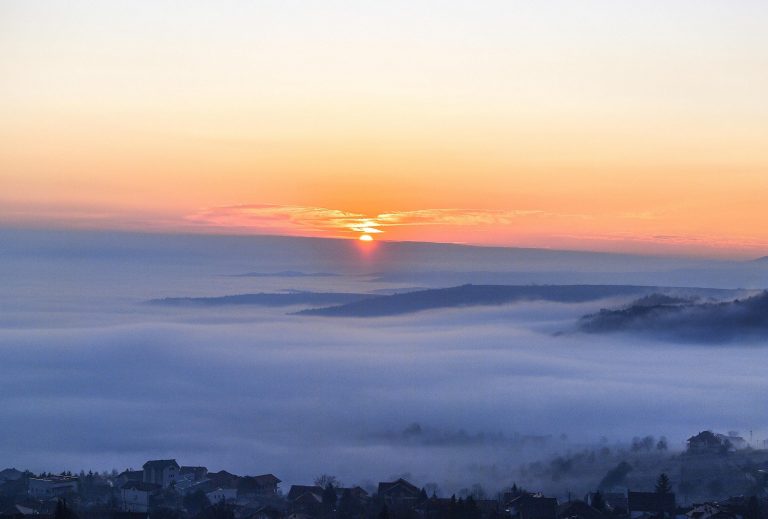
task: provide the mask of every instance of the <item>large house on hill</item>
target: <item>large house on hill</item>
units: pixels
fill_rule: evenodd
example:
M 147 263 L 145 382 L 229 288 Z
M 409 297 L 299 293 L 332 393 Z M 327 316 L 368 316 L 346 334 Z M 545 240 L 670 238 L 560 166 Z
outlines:
M 240 479 L 237 484 L 238 491 L 241 495 L 264 496 L 273 496 L 278 494 L 278 484 L 282 481 L 272 474 L 265 474 L 256 476 L 245 476 Z
M 557 519 L 558 507 L 557 499 L 544 497 L 538 494 L 528 494 L 526 493 L 513 498 L 512 500 L 505 504 L 505 511 L 512 519 Z
M 180 468 L 175 459 L 168 460 L 153 460 L 146 462 L 143 466 L 143 483 L 157 484 L 164 488 L 168 488 L 176 483 Z
M 422 497 L 420 489 L 404 479 L 400 478 L 392 482 L 379 482 L 377 495 L 389 506 L 415 505 Z
M 687 440 L 687 449 L 688 453 L 724 453 L 736 450 L 747 448 L 748 444 L 746 440 L 733 431 L 727 435 L 716 433 L 708 430 L 701 432 Z

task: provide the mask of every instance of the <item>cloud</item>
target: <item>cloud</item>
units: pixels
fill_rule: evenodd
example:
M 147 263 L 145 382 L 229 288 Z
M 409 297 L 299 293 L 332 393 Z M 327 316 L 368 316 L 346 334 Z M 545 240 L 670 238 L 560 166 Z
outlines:
M 683 252 L 696 255 L 731 255 L 736 251 L 746 254 L 754 254 L 768 249 L 768 241 L 752 236 L 734 234 L 726 235 L 681 234 L 669 234 L 628 231 L 600 232 L 602 233 L 586 232 L 577 234 L 571 233 L 560 233 L 552 234 L 551 238 L 559 242 L 571 243 L 581 247 L 587 246 L 595 250 L 611 250 L 620 248 L 625 252 L 647 254 L 650 249 L 658 252 Z
M 487 225 L 509 225 L 515 220 L 522 217 L 541 216 L 547 214 L 542 211 L 534 210 L 487 210 L 465 209 L 427 209 L 423 210 L 383 213 L 377 216 L 375 220 L 386 226 L 431 225 L 447 225 L 464 226 Z
M 625 228 L 627 221 L 663 222 L 663 213 L 649 211 L 602 214 L 561 213 L 535 209 L 428 208 L 404 211 L 389 211 L 373 215 L 315 206 L 259 204 L 243 204 L 202 209 L 185 217 L 187 223 L 211 229 L 250 233 L 343 238 L 353 238 L 363 234 L 380 234 L 387 239 L 397 241 L 428 241 L 550 248 L 554 244 L 561 248 L 611 250 L 646 254 L 649 250 L 695 254 L 731 254 L 735 251 L 754 253 L 768 249 L 768 242 L 763 239 L 746 235 L 707 235 L 692 233 L 673 233 Z
M 366 226 L 367 220 L 364 215 L 328 208 L 304 206 L 290 206 L 263 204 L 244 204 L 240 205 L 216 207 L 203 209 L 186 217 L 188 221 L 204 225 L 218 227 L 248 228 L 264 233 L 295 233 L 329 235 L 334 236 L 340 231 Z
M 519 218 L 547 216 L 545 212 L 537 210 L 492 210 L 445 208 L 388 212 L 372 216 L 335 209 L 307 206 L 260 204 L 242 204 L 238 205 L 215 207 L 202 209 L 185 217 L 189 221 L 201 225 L 224 228 L 250 229 L 262 233 L 280 233 L 331 236 L 348 236 L 352 233 L 384 233 L 388 227 L 421 226 L 478 226 L 509 225 Z

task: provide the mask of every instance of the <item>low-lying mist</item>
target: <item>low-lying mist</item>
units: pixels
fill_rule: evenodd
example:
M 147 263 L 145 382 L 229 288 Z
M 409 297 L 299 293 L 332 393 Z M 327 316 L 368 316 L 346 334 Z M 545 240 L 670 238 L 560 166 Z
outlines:
M 612 442 L 644 434 L 667 435 L 675 448 L 689 434 L 705 428 L 736 429 L 757 428 L 755 410 L 744 401 L 760 402 L 765 392 L 765 349 L 752 347 L 724 348 L 659 345 L 613 337 L 551 336 L 564 312 L 577 314 L 584 309 L 543 304 L 479 310 L 438 312 L 405 319 L 334 321 L 264 312 L 251 322 L 157 323 L 42 330 L 1 330 L 0 341 L 4 359 L 1 382 L 4 422 L 0 459 L 28 468 L 134 468 L 150 458 L 175 457 L 186 464 L 202 464 L 246 473 L 273 472 L 288 482 L 307 482 L 320 473 L 334 473 L 347 482 L 376 480 L 407 472 L 417 481 L 453 488 L 479 482 L 491 488 L 512 483 L 519 465 L 607 437 Z M 423 424 L 420 438 L 392 434 L 414 423 Z
M 339 272 L 328 264 L 260 265 L 255 256 L 219 260 L 115 254 L 64 259 L 47 250 L 29 258 L 21 252 L 0 259 L 0 279 L 5 289 L 0 296 L 0 459 L 4 465 L 47 471 L 139 467 L 149 458 L 176 458 L 180 463 L 251 474 L 273 472 L 287 484 L 311 482 L 318 474 L 330 472 L 348 484 L 374 482 L 406 474 L 417 484 L 433 483 L 448 493 L 480 483 L 490 492 L 513 483 L 554 491 L 577 490 L 578 471 L 553 477 L 552 467 L 565 467 L 579 453 L 594 451 L 597 461 L 583 485 L 597 482 L 622 459 L 620 452 L 634 436 L 667 436 L 670 451 L 682 449 L 686 437 L 705 429 L 752 431 L 764 438 L 767 351 L 758 340 L 723 345 L 659 342 L 639 336 L 574 333 L 579 317 L 628 300 L 579 303 L 525 302 L 496 307 L 450 308 L 392 317 L 341 319 L 288 314 L 306 307 L 206 306 L 166 306 L 145 304 L 152 299 L 302 290 L 354 293 L 392 291 L 405 286 L 360 276 L 234 276 L 241 273 L 299 269 L 305 272 Z

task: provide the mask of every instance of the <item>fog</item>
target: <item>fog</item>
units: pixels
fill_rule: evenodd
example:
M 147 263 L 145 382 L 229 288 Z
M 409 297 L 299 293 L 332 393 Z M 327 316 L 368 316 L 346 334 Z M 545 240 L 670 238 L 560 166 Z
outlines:
M 367 483 L 407 474 L 418 484 L 432 482 L 447 490 L 479 483 L 493 489 L 521 480 L 520 466 L 594 445 L 614 445 L 642 435 L 666 435 L 672 448 L 681 449 L 685 438 L 703 429 L 753 431 L 761 438 L 768 432 L 764 407 L 768 350 L 760 339 L 724 345 L 664 342 L 625 334 L 591 335 L 575 332 L 578 317 L 622 301 L 599 301 L 577 304 L 531 302 L 492 307 L 454 308 L 394 317 L 341 319 L 291 315 L 302 307 L 160 307 L 146 303 L 151 299 L 297 290 L 372 293 L 406 287 L 348 269 L 349 256 L 334 265 L 289 250 L 281 267 L 278 250 L 210 254 L 191 236 L 194 251 L 179 245 L 176 253 L 148 254 L 158 239 L 150 236 L 144 248 L 126 252 L 119 239 L 98 253 L 64 253 L 64 238 L 43 248 L 41 233 L 16 233 L 14 250 L 0 254 L 0 356 L 1 464 L 36 470 L 122 469 L 141 466 L 147 459 L 173 457 L 181 463 L 250 474 L 273 472 L 287 484 L 309 482 L 320 473 L 336 474 L 344 483 Z M 333 273 L 337 276 L 237 276 L 246 273 L 275 273 L 289 269 L 309 273 Z

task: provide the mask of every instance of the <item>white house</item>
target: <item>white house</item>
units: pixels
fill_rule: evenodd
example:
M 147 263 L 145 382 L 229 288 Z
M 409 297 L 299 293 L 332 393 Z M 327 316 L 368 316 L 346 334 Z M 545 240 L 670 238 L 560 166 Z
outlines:
M 43 499 L 63 496 L 71 492 L 77 492 L 77 484 L 78 480 L 76 477 L 62 476 L 52 476 L 43 478 L 29 478 L 28 489 L 30 495 L 39 499 Z
M 138 481 L 128 481 L 121 489 L 121 510 L 125 512 L 130 512 L 147 513 L 149 510 L 151 496 L 161 490 L 160 485 L 150 483 L 146 483 Z
M 157 484 L 164 488 L 174 485 L 178 477 L 180 467 L 174 458 L 170 460 L 153 460 L 146 462 L 143 466 L 143 483 Z
M 232 502 L 237 500 L 237 489 L 231 488 L 217 488 L 216 490 L 206 493 L 206 496 L 211 504 L 216 504 L 222 502 Z

